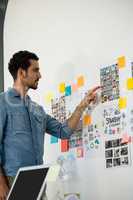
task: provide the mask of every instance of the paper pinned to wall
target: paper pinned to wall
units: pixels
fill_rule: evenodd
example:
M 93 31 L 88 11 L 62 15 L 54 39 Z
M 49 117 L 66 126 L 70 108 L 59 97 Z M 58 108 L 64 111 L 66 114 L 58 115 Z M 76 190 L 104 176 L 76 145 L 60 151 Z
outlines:
M 48 172 L 46 179 L 48 182 L 55 182 L 57 179 L 59 175 L 60 169 L 60 165 L 55 165 L 51 166 Z
M 65 91 L 65 83 L 60 83 L 59 87 L 59 91 L 60 93 L 64 93 Z
M 77 79 L 77 86 L 80 87 L 84 86 L 85 82 L 84 76 L 79 76 Z
M 119 104 L 119 109 L 125 109 L 127 106 L 127 98 L 126 97 L 122 97 L 119 99 L 118 106 Z
M 66 85 L 65 92 L 65 96 L 70 96 L 71 94 L 71 85 L 67 86 Z
M 127 88 L 128 90 L 132 90 L 133 88 L 133 78 L 128 78 L 127 81 Z
M 68 140 L 66 139 L 62 139 L 61 142 L 61 152 L 67 152 L 69 149 Z
M 83 120 L 83 125 L 86 126 L 91 124 L 92 123 L 92 119 L 90 115 L 86 114 L 88 115 L 84 115 Z
M 122 137 L 121 144 L 126 143 L 130 143 L 131 141 L 131 136 L 130 136 L 126 133 L 122 135 Z
M 126 65 L 126 60 L 125 56 L 122 56 L 118 58 L 118 68 L 120 69 L 125 67 Z
M 78 85 L 76 83 L 72 83 L 71 88 L 72 86 L 72 92 L 76 92 L 78 89 Z

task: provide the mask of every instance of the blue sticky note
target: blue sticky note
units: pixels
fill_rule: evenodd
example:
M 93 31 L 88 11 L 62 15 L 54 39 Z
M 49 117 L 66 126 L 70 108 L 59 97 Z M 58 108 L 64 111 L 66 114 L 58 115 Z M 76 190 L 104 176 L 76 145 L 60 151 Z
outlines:
M 58 138 L 54 136 L 51 136 L 51 141 L 50 142 L 51 144 L 58 143 Z
M 66 86 L 65 91 L 65 96 L 70 96 L 71 94 L 71 86 L 69 85 L 70 86 Z

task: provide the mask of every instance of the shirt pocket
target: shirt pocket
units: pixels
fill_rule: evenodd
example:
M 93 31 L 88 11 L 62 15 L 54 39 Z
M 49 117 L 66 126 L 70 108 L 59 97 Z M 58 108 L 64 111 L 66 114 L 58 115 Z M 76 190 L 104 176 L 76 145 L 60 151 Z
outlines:
M 20 112 L 19 113 L 15 113 L 11 115 L 12 123 L 12 127 L 13 131 L 18 132 L 30 132 L 31 130 L 31 126 L 29 117 L 24 113 Z

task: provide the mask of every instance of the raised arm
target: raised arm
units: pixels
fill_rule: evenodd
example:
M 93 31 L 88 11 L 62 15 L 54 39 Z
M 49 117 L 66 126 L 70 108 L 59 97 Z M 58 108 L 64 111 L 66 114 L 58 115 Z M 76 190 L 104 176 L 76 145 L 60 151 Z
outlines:
M 98 86 L 88 91 L 88 92 L 84 98 L 76 108 L 74 112 L 73 112 L 71 116 L 68 120 L 68 124 L 69 128 L 74 129 L 72 130 L 76 129 L 77 126 L 82 115 L 84 111 L 91 103 L 95 103 L 96 99 L 96 95 L 97 91 L 102 87 Z

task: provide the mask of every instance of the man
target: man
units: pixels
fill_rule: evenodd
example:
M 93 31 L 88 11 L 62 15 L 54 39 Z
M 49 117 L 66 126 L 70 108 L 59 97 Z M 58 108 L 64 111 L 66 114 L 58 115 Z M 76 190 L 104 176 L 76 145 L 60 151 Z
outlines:
M 90 91 L 76 108 L 72 115 L 66 122 L 62 124 L 60 123 L 45 112 L 43 108 L 37 104 L 33 102 L 27 94 L 29 89 L 37 89 L 38 85 L 38 82 L 41 77 L 39 65 L 39 58 L 33 53 L 26 51 L 19 51 L 13 55 L 13 56 L 10 60 L 8 67 L 11 74 L 14 80 L 13 88 L 10 89 L 6 92 L 0 94 L 0 200 L 4 200 L 7 195 L 13 179 L 17 172 L 20 167 L 43 164 L 44 134 L 46 132 L 59 138 L 69 138 L 73 131 L 76 127 L 84 110 L 90 105 L 88 104 L 95 102 L 96 96 L 96 91 L 101 87 L 96 87 Z

